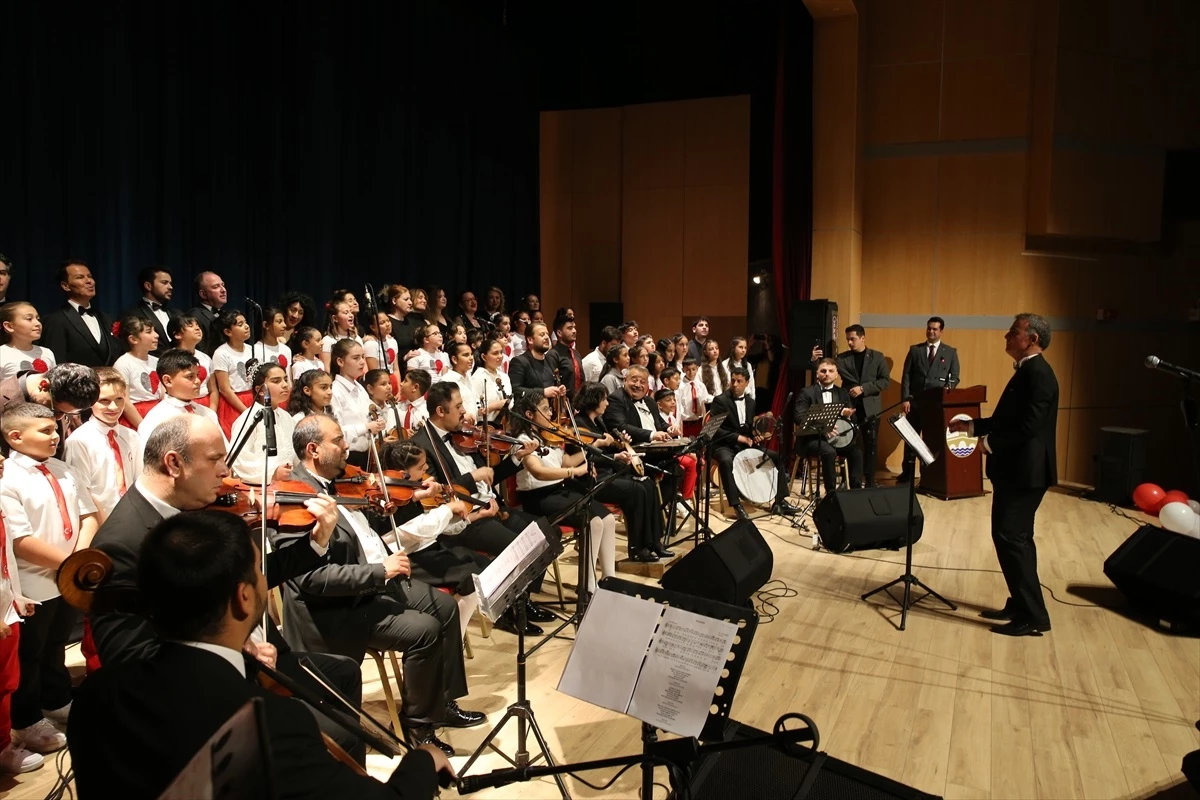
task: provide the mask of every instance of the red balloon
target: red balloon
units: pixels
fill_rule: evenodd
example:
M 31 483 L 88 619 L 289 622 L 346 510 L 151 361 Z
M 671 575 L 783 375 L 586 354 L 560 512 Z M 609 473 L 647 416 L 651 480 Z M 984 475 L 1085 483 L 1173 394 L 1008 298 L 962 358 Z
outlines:
M 1151 514 L 1157 514 L 1165 501 L 1166 494 L 1160 486 L 1149 483 L 1144 483 L 1139 485 L 1134 489 L 1133 496 L 1134 503 L 1141 511 Z
M 1185 504 L 1188 504 L 1189 497 L 1185 493 L 1179 490 L 1172 490 L 1166 492 L 1158 508 L 1160 508 L 1168 503 L 1177 502 Z

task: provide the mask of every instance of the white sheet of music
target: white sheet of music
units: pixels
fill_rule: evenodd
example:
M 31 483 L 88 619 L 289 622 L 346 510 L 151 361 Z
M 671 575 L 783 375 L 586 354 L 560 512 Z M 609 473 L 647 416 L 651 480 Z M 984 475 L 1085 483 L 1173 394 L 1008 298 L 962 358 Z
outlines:
M 893 427 L 914 450 L 924 465 L 932 464 L 935 458 L 919 434 L 915 430 L 904 415 L 899 415 L 892 420 Z
M 548 542 L 536 522 L 529 524 L 482 572 L 472 576 L 486 614 L 490 606 L 491 599 L 516 577 L 525 566 L 533 561 L 537 554 L 548 547 Z
M 679 735 L 696 737 L 702 730 L 718 681 L 737 630 L 737 625 L 654 602 L 600 589 L 592 599 L 558 687 L 559 691 L 599 706 L 623 713 Z

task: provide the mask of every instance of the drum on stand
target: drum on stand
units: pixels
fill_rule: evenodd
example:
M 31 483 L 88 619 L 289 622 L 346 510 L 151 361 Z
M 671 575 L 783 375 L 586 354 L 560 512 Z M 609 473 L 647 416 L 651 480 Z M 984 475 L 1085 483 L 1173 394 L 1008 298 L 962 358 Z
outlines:
M 756 448 L 750 448 L 740 452 L 734 457 L 732 469 L 735 484 L 743 500 L 762 506 L 770 506 L 774 501 L 778 484 L 778 472 L 774 462 L 764 451 Z

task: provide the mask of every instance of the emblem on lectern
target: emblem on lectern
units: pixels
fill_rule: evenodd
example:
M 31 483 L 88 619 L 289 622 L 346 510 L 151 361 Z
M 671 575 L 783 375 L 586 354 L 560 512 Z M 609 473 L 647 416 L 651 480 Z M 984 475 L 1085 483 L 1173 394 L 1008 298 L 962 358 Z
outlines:
M 965 458 L 973 454 L 978 444 L 978 437 L 974 437 L 962 432 L 951 432 L 947 427 L 946 433 L 947 448 L 954 457 Z M 964 414 L 953 416 L 952 421 L 971 421 L 971 417 Z

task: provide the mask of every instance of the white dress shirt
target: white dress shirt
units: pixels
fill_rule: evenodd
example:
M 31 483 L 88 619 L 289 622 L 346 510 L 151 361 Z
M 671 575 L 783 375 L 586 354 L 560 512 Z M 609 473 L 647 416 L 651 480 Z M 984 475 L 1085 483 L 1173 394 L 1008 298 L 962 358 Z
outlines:
M 501 370 L 494 373 L 483 367 L 479 367 L 471 374 L 471 385 L 477 397 L 489 405 L 502 397 L 512 399 L 512 391 L 511 380 L 506 372 Z M 489 414 L 489 419 L 494 419 L 502 412 L 494 411 Z
M 236 669 L 243 679 L 246 677 L 246 669 L 243 652 L 231 649 L 223 646 L 205 642 L 173 640 L 178 644 L 212 653 L 220 657 Z
M 284 464 L 295 465 L 297 460 L 292 443 L 292 437 L 296 424 L 291 415 L 284 409 L 276 407 L 271 410 L 275 420 L 277 456 L 266 456 L 264 449 L 266 438 L 265 416 L 255 427 L 248 440 L 239 453 L 233 465 L 234 474 L 246 482 L 257 485 L 262 482 L 264 458 L 267 463 L 267 480 L 271 480 L 276 468 Z M 243 430 L 249 426 L 253 415 L 264 409 L 261 403 L 255 402 L 240 414 L 231 429 L 235 437 L 244 436 Z
M 431 423 L 431 427 L 435 434 L 442 438 L 459 472 L 464 475 L 470 475 L 476 468 L 474 461 L 468 456 L 458 452 L 446 438 L 448 432 L 438 427 L 436 423 Z M 476 492 L 481 497 L 492 497 L 491 488 L 486 482 L 476 481 Z
M 598 382 L 606 363 L 606 356 L 597 348 L 592 351 L 583 357 L 581 361 L 584 381 L 594 382 Z
M 100 342 L 102 337 L 99 321 L 95 313 L 90 314 L 80 314 L 81 318 L 96 342 Z M 68 300 L 69 304 L 76 313 L 83 307 L 74 300 Z M 94 312 L 96 310 L 89 305 L 88 308 Z
M 657 430 L 655 420 L 653 415 L 649 408 L 649 404 L 654 401 L 651 401 L 648 396 L 634 402 L 634 404 L 641 422 L 641 427 L 649 431 L 653 432 Z
M 738 418 L 739 427 L 746 424 L 746 396 L 744 393 L 742 397 L 734 397 L 733 399 L 735 408 Z
M 191 413 L 208 419 L 220 428 L 220 424 L 216 412 L 209 408 L 192 401 L 186 401 L 167 395 L 144 416 L 141 424 L 138 429 L 138 433 L 141 444 L 141 451 L 143 455 L 146 443 L 157 426 L 171 418 L 186 413 Z M 221 432 L 227 448 L 230 444 Z M 191 408 L 191 412 L 187 412 L 187 408 Z
M 0 546 L 3 550 L 5 559 L 9 567 L 9 574 L 7 579 L 0 573 L 0 608 L 4 622 L 10 626 L 20 621 L 21 617 L 16 606 L 16 598 L 23 595 L 19 571 L 16 566 L 16 561 L 12 545 L 12 536 L 6 533 Z
M 138 432 L 121 425 L 109 426 L 93 415 L 90 420 L 73 431 L 63 446 L 63 460 L 73 469 L 90 491 L 97 509 L 107 517 L 123 495 L 121 482 L 123 477 L 125 490 L 132 486 L 142 471 L 142 444 Z M 120 471 L 108 437 L 110 430 L 115 435 L 121 456 Z
M 712 397 L 707 388 L 703 383 L 698 372 L 695 380 L 689 381 L 685 378 L 681 379 L 680 386 L 676 393 L 677 412 L 683 421 L 691 421 L 702 420 L 706 412 L 706 405 L 711 401 Z
M 727 375 L 731 375 L 731 371 L 733 367 L 741 367 L 747 370 L 749 376 L 747 386 L 745 393 L 751 397 L 755 397 L 755 377 L 753 365 L 747 361 L 743 361 L 739 363 L 734 363 L 731 358 L 726 358 L 723 362 Z
M 351 451 L 364 452 L 369 449 L 369 437 L 367 428 L 370 405 L 370 400 L 365 388 L 360 383 L 348 379 L 343 375 L 338 375 L 333 382 L 332 401 L 332 410 L 341 427 Z
M 397 409 L 401 426 L 407 430 L 416 430 L 428 417 L 426 398 L 422 396 L 411 402 L 403 400 L 397 401 Z
M 517 474 L 516 478 L 518 491 L 529 491 L 563 483 L 564 478 L 558 478 L 547 480 L 536 479 L 528 469 L 522 469 Z M 562 463 L 565 450 L 561 447 L 550 447 L 545 455 L 538 454 L 538 457 L 544 466 L 553 469 L 563 469 Z M 533 442 L 533 438 L 525 434 L 517 436 L 522 442 Z M 649 427 L 653 430 L 653 424 Z
M 168 314 L 162 306 L 155 301 L 148 300 L 144 298 L 143 302 L 150 310 L 162 327 L 163 331 L 167 331 L 170 319 Z M 160 341 L 160 345 L 165 349 L 169 343 Z M 154 308 L 155 304 L 159 308 Z

